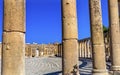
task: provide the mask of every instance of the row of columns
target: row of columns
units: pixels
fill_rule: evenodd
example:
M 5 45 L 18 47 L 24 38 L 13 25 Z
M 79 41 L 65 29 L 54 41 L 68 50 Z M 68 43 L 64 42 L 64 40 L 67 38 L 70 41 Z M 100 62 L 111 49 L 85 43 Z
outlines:
M 4 0 L 4 22 L 3 31 L 2 58 L 2 75 L 25 75 L 25 31 L 25 0 Z M 77 23 L 76 4 L 76 0 L 62 0 L 62 28 L 63 28 L 62 45 L 63 45 L 62 50 L 63 57 L 62 59 L 63 75 L 79 75 L 78 58 L 78 41 L 77 43 L 78 37 Z M 92 44 L 93 70 L 93 75 L 107 75 L 108 73 L 106 69 L 105 54 L 104 42 L 102 26 L 102 19 L 100 3 L 102 1 L 98 0 L 89 0 L 90 14 L 91 32 Z M 119 28 L 118 8 L 118 1 L 116 0 L 109 0 L 109 6 L 110 26 L 111 34 L 110 38 L 111 40 L 111 44 L 112 64 L 112 70 L 116 71 L 120 70 L 120 56 L 119 58 L 120 53 L 119 49 L 120 45 L 119 34 L 120 33 Z
M 34 57 L 49 56 L 53 56 L 51 55 L 55 56 L 62 57 L 62 44 L 47 44 L 49 45 L 41 44 L 42 45 L 37 44 L 33 45 L 35 44 L 26 44 L 25 51 L 25 56 L 28 57 Z M 79 58 L 92 58 L 92 51 L 91 42 L 90 38 L 85 39 L 87 38 L 83 39 L 78 41 L 78 52 Z M 109 45 L 109 41 L 108 32 L 107 35 L 104 36 L 105 50 L 106 57 L 107 59 L 110 58 L 110 52 Z
M 102 25 L 102 17 L 101 13 L 100 0 L 90 0 L 90 11 L 91 27 L 91 35 L 92 41 L 93 57 L 93 75 L 95 74 L 96 75 L 107 75 L 106 65 L 105 58 L 104 44 Z M 118 71 L 120 71 L 120 56 L 119 58 L 120 53 L 119 48 L 120 50 L 120 39 L 119 41 L 120 33 L 119 21 L 118 8 L 118 0 L 108 0 L 109 13 L 109 17 L 110 31 L 110 42 L 111 52 L 112 62 L 112 66 L 111 70 L 115 71 L 113 72 Z
M 25 52 L 25 56 L 28 57 L 36 57 L 47 56 L 51 56 L 53 53 L 53 57 L 54 56 L 62 57 L 62 44 L 46 44 L 48 45 L 42 44 L 41 45 L 37 44 L 33 45 L 35 44 L 26 44 Z M 91 42 L 90 38 L 86 38 L 88 39 L 83 39 L 78 41 L 78 52 L 79 58 L 92 58 L 92 51 Z M 109 52 L 110 54 L 109 47 L 108 37 L 105 36 L 104 38 L 105 40 L 104 44 L 105 42 L 105 51 L 106 55 L 110 57 L 110 56 Z
M 92 58 L 92 54 L 91 43 L 90 39 L 86 39 L 88 40 L 80 40 L 78 43 L 78 52 L 79 50 L 78 54 L 80 58 Z

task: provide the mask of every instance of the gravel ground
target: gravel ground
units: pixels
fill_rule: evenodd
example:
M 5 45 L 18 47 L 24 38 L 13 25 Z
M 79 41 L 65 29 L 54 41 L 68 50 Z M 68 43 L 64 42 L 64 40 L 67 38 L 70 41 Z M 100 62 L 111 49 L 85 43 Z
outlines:
M 26 58 L 26 75 L 62 75 L 62 71 L 61 73 L 62 69 L 62 65 L 61 62 L 62 64 L 62 59 L 57 57 L 43 57 L 39 58 Z M 92 68 L 92 64 L 91 60 L 87 59 L 88 60 L 83 60 L 79 61 L 79 63 L 80 65 L 79 64 L 81 75 L 91 75 Z
M 25 63 L 25 65 L 26 75 L 62 75 L 62 66 L 61 62 L 62 64 L 62 59 L 58 57 L 42 57 L 40 58 L 26 58 Z M 79 62 L 80 65 L 79 66 L 81 75 L 91 75 L 92 69 L 92 61 L 89 59 L 81 59 Z M 107 68 L 109 68 L 109 63 L 108 66 Z M 0 72 L 1 74 L 1 69 Z M 1 64 L 0 66 L 1 68 Z

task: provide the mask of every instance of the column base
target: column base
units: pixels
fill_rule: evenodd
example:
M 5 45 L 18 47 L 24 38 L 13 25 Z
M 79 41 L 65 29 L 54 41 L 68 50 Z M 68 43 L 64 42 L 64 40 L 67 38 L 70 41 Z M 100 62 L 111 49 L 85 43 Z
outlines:
M 120 66 L 112 66 L 111 69 L 113 71 L 120 71 Z
M 92 73 L 92 75 L 109 75 L 107 70 L 98 70 L 94 69 Z

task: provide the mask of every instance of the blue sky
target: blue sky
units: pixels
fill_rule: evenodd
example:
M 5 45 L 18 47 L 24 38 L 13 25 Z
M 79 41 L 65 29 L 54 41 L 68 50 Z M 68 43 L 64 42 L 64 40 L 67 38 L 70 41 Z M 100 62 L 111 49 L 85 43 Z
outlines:
M 62 30 L 61 25 L 62 27 L 61 22 L 61 0 L 26 0 L 26 42 L 29 43 L 35 42 L 38 43 L 46 43 L 61 42 L 62 38 L 62 33 L 61 35 Z M 89 6 L 87 5 L 89 5 L 88 1 L 90 0 L 77 0 L 77 7 L 78 27 L 79 39 L 85 38 L 90 36 L 90 29 L 89 12 Z M 103 25 L 107 26 L 108 28 L 108 8 L 107 1 L 109 0 L 101 0 L 102 12 L 103 21 Z M 2 35 L 2 24 L 3 20 L 2 19 L 3 7 L 2 2 L 3 4 L 3 0 L 0 0 L 0 35 L 1 37 Z M 0 42 L 2 40 L 0 36 Z

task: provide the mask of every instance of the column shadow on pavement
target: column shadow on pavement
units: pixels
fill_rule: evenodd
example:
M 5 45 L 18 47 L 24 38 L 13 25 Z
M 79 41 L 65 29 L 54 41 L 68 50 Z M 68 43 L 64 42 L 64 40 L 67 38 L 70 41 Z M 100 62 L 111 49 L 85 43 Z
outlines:
M 91 62 L 91 59 L 80 59 L 80 61 L 82 61 L 82 64 L 81 65 L 79 65 L 79 68 L 82 68 L 85 67 L 88 64 L 87 62 Z M 43 75 L 62 75 L 62 71 L 52 72 L 52 73 L 48 73 Z M 91 74 L 80 73 L 80 75 L 91 75 Z M 89 73 L 89 72 L 86 72 L 86 73 Z M 84 72 L 85 72 L 85 71 Z

